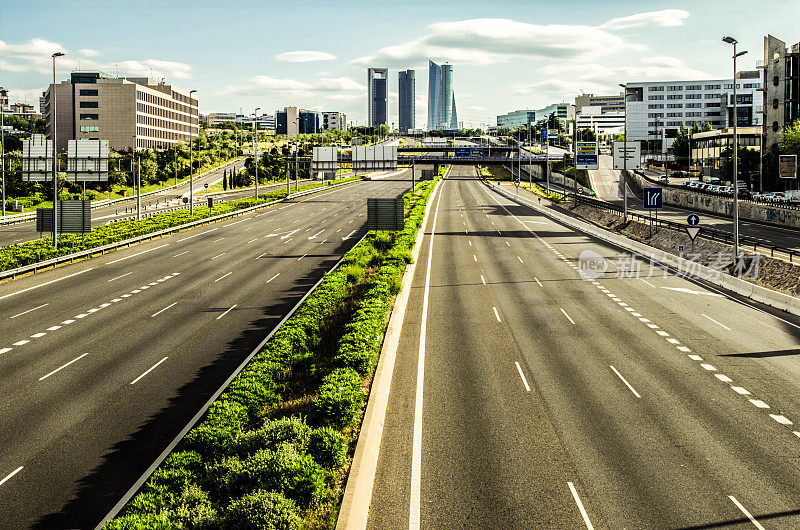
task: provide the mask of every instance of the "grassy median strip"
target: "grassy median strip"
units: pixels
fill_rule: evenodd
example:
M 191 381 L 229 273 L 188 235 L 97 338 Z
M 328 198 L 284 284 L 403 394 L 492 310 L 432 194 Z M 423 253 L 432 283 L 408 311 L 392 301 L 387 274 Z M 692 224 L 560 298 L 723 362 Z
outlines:
M 373 232 L 345 255 L 339 267 L 331 272 L 211 406 L 202 421 L 190 431 L 119 515 L 105 526 L 109 529 L 156 528 L 271 528 L 279 529 L 334 528 L 368 390 L 375 369 L 394 297 L 400 288 L 403 271 L 412 258 L 411 250 L 435 181 L 423 181 L 405 196 L 405 230 L 396 232 Z
M 59 236 L 59 249 L 53 249 L 51 239 L 43 238 L 7 246 L 0 248 L 0 272 L 97 247 L 170 228 L 198 220 L 223 214 L 280 199 L 286 196 L 286 189 L 277 189 L 259 195 L 258 199 L 251 197 L 220 203 L 211 208 L 204 206 L 195 206 L 194 215 L 190 215 L 188 208 L 176 211 L 159 213 L 139 220 L 126 220 L 95 228 L 88 234 L 82 235 L 68 234 Z M 302 191 L 329 185 L 331 181 L 306 184 L 300 187 L 298 191 Z M 337 184 L 355 180 L 355 176 L 350 178 L 333 181 Z

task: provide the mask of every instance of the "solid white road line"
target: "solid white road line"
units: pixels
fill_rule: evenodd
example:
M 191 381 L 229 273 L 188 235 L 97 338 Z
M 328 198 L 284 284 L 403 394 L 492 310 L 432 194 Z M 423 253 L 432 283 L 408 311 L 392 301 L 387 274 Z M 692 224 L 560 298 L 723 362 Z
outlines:
M 269 283 L 280 275 L 280 273 L 278 273 L 276 274 L 267 281 L 267 283 Z
M 144 377 L 162 363 L 169 358 L 165 357 L 159 361 L 154 365 L 130 383 L 132 385 L 134 384 Z
M 154 248 L 139 252 L 135 254 L 114 260 L 105 264 L 108 265 L 120 262 L 147 253 L 160 249 L 169 245 L 168 243 Z
M 701 315 L 711 321 L 729 331 L 732 329 L 716 320 L 705 314 L 701 313 Z
M 493 307 L 493 310 L 495 315 L 498 322 L 501 322 L 501 320 L 500 318 L 497 310 L 496 307 Z
M 116 280 L 124 277 L 129 275 L 133 273 L 133 271 L 132 271 L 116 277 L 108 280 L 108 282 L 112 282 Z
M 574 325 L 575 323 L 573 319 L 569 316 L 563 308 L 560 308 L 561 311 L 568 320 Z
M 588 514 L 581 500 L 573 483 L 570 480 L 567 484 L 578 507 L 579 511 L 588 530 L 595 530 L 588 516 Z
M 238 305 L 236 304 L 235 304 L 230 308 L 228 309 L 216 318 L 217 321 L 226 315 Z
M 231 274 L 232 274 L 232 270 L 231 272 L 227 273 L 224 275 L 220 277 L 215 280 L 214 279 L 214 284 L 215 283 L 223 279 Z
M 423 292 L 423 303 L 421 317 L 416 384 L 412 448 L 411 476 L 409 510 L 409 530 L 420 530 L 421 476 L 421 455 L 423 398 L 425 351 L 425 345 L 427 329 L 427 320 L 433 249 L 439 205 L 443 192 L 443 186 L 439 193 L 433 218 L 426 269 L 425 285 Z
M 151 315 L 151 317 L 154 317 L 169 309 L 177 304 L 177 302 L 175 302 Z
M 47 285 L 61 281 L 65 279 L 79 275 L 90 271 L 94 268 L 90 268 L 82 271 L 78 272 L 52 280 L 14 292 L 6 295 L 0 296 L 0 300 L 19 294 L 41 287 Z
M 84 357 L 90 354 L 87 352 L 70 361 L 56 369 L 45 375 L 39 378 L 39 382 L 47 378 Z
M 23 315 L 49 305 L 49 303 L 46 303 L 31 309 L 25 311 L 10 317 L 9 318 L 11 319 L 16 318 Z
M 637 398 L 641 398 L 641 396 L 620 373 L 613 365 L 610 365 L 610 367 L 619 378 L 631 391 Z
M 25 467 L 23 466 L 19 466 L 19 467 L 2 479 L 0 481 L 0 486 L 1 486 L 7 481 L 19 472 Z
M 519 363 L 520 362 L 515 362 L 515 364 L 517 368 L 524 385 L 527 392 L 530 392 L 530 387 L 526 379 Z
M 760 530 L 765 530 L 764 528 L 751 514 L 734 496 L 729 495 L 728 497 L 737 507 L 750 521 L 754 526 Z

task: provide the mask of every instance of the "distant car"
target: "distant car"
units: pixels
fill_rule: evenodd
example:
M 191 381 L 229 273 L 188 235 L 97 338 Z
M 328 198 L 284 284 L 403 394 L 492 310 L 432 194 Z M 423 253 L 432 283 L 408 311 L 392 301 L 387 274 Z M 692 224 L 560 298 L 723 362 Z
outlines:
M 720 179 L 717 177 L 712 177 L 709 177 L 708 182 L 711 184 L 720 184 Z
M 669 182 L 669 177 L 665 175 L 663 175 L 659 177 L 659 181 L 663 183 L 668 184 Z
M 670 177 L 677 178 L 688 178 L 689 176 L 687 172 L 683 171 L 676 171 L 672 173 L 671 172 Z

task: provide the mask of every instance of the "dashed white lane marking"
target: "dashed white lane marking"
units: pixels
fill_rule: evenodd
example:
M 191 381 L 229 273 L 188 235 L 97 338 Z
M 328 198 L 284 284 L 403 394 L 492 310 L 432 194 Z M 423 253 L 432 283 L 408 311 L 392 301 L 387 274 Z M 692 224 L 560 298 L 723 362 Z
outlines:
M 144 377 L 161 364 L 168 359 L 168 356 L 163 358 L 154 365 L 139 376 L 130 383 L 132 385 L 136 383 Z
M 731 389 L 735 391 L 737 393 L 741 395 L 751 395 L 751 393 L 746 389 L 740 386 L 731 386 Z
M 69 320 L 62 321 L 61 324 L 66 325 L 76 322 L 75 321 L 74 319 L 67 319 Z
M 303 258 L 307 256 L 307 254 L 304 254 L 298 258 L 298 261 L 303 259 Z
M 21 471 L 24 467 L 25 466 L 19 466 L 19 467 L 6 476 L 2 479 L 0 479 L 0 486 L 4 485 L 3 484 L 14 476 Z
M 587 512 L 572 481 L 567 482 L 567 483 L 570 490 L 584 522 L 588 530 L 595 530 L 590 520 Z
M 214 228 L 200 233 L 177 240 L 177 242 L 180 242 L 197 237 L 204 234 L 212 232 L 217 230 L 219 228 Z
M 632 386 L 622 375 L 613 365 L 610 365 L 610 367 L 618 377 L 628 388 L 637 398 L 641 398 L 641 396 Z
M 574 325 L 575 323 L 574 321 L 567 313 L 563 308 L 560 308 L 561 311 L 568 320 Z
M 222 253 L 217 255 L 209 259 L 213 260 L 226 254 L 225 252 Z
M 231 271 L 220 277 L 215 280 L 214 281 L 215 284 L 217 282 L 232 274 L 232 271 Z
M 13 319 L 31 312 L 49 305 L 49 303 L 46 303 L 31 309 L 24 311 L 8 318 Z
M 256 239 L 253 239 L 247 242 L 246 244 L 249 244 L 254 242 L 257 241 L 258 238 L 254 238 Z
M 471 240 L 468 240 L 469 247 L 470 246 L 472 246 L 472 244 Z
M 173 256 L 173 258 L 181 256 L 186 254 L 190 252 L 191 251 L 187 251 L 189 250 L 182 252 Z
M 655 286 L 646 280 L 645 279 L 641 279 L 641 281 L 642 281 L 648 285 L 654 288 L 655 288 Z
M 49 331 L 54 331 L 59 329 L 63 326 L 57 325 L 55 325 L 48 328 L 46 329 Z
M 154 317 L 160 314 L 176 305 L 179 302 L 175 302 L 151 315 L 151 317 Z
M 112 282 L 116 280 L 124 277 L 129 275 L 133 273 L 133 271 L 132 271 L 116 277 L 108 280 L 108 282 Z
M 10 347 L 6 347 L 4 348 L 0 348 L 0 354 L 7 353 L 5 352 L 11 351 L 14 349 Z
M 38 332 L 40 333 L 36 333 L 32 335 L 31 334 L 31 338 L 40 338 L 46 335 L 46 333 L 44 332 Z
M 498 322 L 501 322 L 501 320 L 498 312 L 496 308 L 497 307 L 493 307 L 493 310 L 495 315 Z
M 770 408 L 768 404 L 761 400 L 753 399 L 749 399 L 750 403 L 759 408 L 765 409 Z
M 14 346 L 20 346 L 26 344 L 30 342 L 30 340 L 25 339 L 16 342 L 11 345 Z
M 222 237 L 216 240 L 212 241 L 212 244 L 220 241 L 224 239 L 224 237 Z
M 476 255 L 473 255 L 474 261 L 477 262 L 477 258 Z
M 234 304 L 231 308 L 228 309 L 216 318 L 216 320 L 218 320 L 222 318 L 235 308 L 237 305 L 238 304 Z
M 483 285 L 486 285 L 486 282 L 483 276 L 484 275 L 480 275 L 481 280 Z
M 769 414 L 770 417 L 777 422 L 781 424 L 789 426 L 789 425 L 793 425 L 792 421 L 785 417 L 786 416 L 775 414 Z
M 534 277 L 534 279 L 539 286 L 542 287 L 544 286 L 542 284 L 537 277 Z
M 510 243 L 507 241 L 505 241 L 506 245 L 510 247 Z
M 165 247 L 169 245 L 168 243 L 146 250 L 108 262 L 107 265 L 113 264 L 145 254 Z
M 280 275 L 280 273 L 277 273 L 268 280 L 267 279 L 267 283 L 269 283 Z
M 524 263 L 521 257 L 519 256 L 517 256 L 517 259 L 521 262 L 519 263 Z
M 527 392 L 530 392 L 530 387 L 526 379 L 519 363 L 520 362 L 515 362 L 516 367 L 523 382 L 525 388 Z
M 56 373 L 86 356 L 90 354 L 87 352 L 68 362 L 45 375 L 39 378 L 39 382 L 47 378 Z
M 93 268 L 89 268 L 84 270 L 68 275 L 36 285 L 8 294 L 0 296 L 0 300 L 19 294 L 41 287 L 67 279 L 93 270 Z
M 717 368 L 710 364 L 704 363 L 703 362 L 700 366 L 706 370 L 711 371 L 717 371 Z
M 718 373 L 713 375 L 721 381 L 727 383 L 732 383 L 733 381 L 732 379 L 727 376 L 723 374 Z
M 692 355 L 688 355 L 689 358 L 696 361 L 703 361 L 703 359 L 701 356 L 694 354 L 690 354 Z
M 707 315 L 703 313 L 701 313 L 702 316 L 720 326 L 725 329 L 731 332 L 731 328 L 723 324 Z
M 734 496 L 728 495 L 729 498 L 737 507 L 750 521 L 757 529 L 761 530 L 765 530 L 764 528 L 752 515 Z

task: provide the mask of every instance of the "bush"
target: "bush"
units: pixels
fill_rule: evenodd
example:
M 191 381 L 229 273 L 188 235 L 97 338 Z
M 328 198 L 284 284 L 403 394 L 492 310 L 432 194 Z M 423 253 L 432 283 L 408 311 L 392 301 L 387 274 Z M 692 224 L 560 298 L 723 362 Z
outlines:
M 279 493 L 262 490 L 257 490 L 233 501 L 229 506 L 225 515 L 223 526 L 226 530 L 299 530 L 302 526 L 302 519 L 296 504 Z
M 188 433 L 184 439 L 184 443 L 186 448 L 197 452 L 204 457 L 211 457 L 221 449 L 229 448 L 248 422 L 247 408 L 239 403 L 231 401 L 215 401 L 209 408 L 207 415 L 203 422 Z
M 311 432 L 308 447 L 309 454 L 313 457 L 316 462 L 326 468 L 336 468 L 342 466 L 346 461 L 347 445 L 347 440 L 337 431 L 329 427 L 321 427 Z
M 308 446 L 311 429 L 302 418 L 295 416 L 269 421 L 259 428 L 254 430 L 242 433 L 236 441 L 234 450 L 237 456 L 246 457 L 261 449 L 275 449 L 283 443 L 288 443 L 294 446 L 297 451 L 305 452 Z
M 143 529 L 154 530 L 170 530 L 174 529 L 174 525 L 170 521 L 168 516 L 163 514 L 143 513 L 142 514 L 128 515 L 118 517 L 106 523 L 103 530 L 139 530 Z
M 358 416 L 364 397 L 361 387 L 361 376 L 353 368 L 342 368 L 336 370 L 324 378 L 320 387 L 318 395 L 314 403 L 314 409 L 322 423 L 334 426 L 340 429 L 352 424 Z

